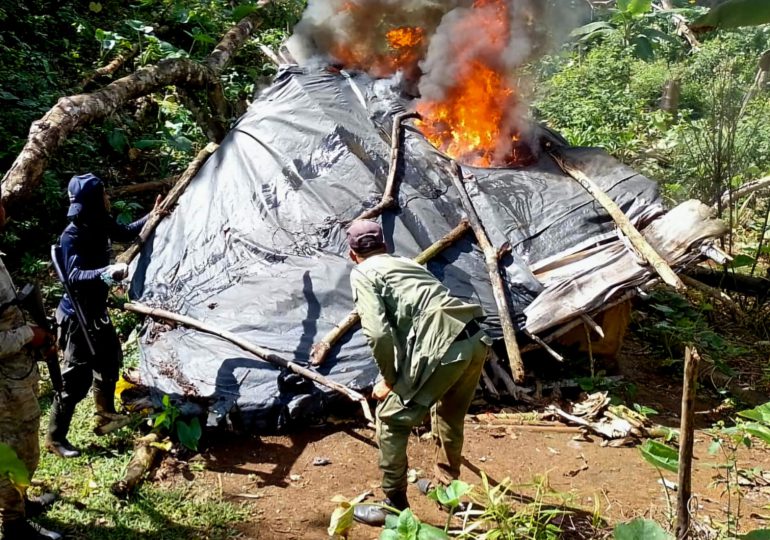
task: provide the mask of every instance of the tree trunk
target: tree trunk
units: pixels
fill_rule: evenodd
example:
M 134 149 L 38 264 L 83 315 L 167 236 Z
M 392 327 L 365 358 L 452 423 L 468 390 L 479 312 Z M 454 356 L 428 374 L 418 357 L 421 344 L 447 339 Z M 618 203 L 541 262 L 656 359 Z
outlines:
M 224 136 L 228 106 L 218 77 L 238 47 L 242 45 L 260 23 L 257 11 L 244 18 L 226 33 L 212 53 L 201 63 L 185 59 L 169 59 L 139 70 L 132 74 L 117 80 L 96 92 L 60 98 L 56 105 L 39 120 L 32 124 L 26 144 L 2 180 L 2 203 L 11 213 L 17 204 L 32 196 L 39 183 L 51 157 L 69 136 L 86 126 L 103 119 L 114 113 L 130 101 L 169 86 L 178 86 L 189 89 L 206 90 L 214 121 L 221 126 L 214 134 L 219 139 Z

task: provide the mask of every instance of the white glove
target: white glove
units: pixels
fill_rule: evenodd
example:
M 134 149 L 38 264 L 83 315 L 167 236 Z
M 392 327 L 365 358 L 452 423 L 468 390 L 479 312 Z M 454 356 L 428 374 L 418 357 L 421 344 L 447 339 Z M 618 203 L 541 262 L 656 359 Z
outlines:
M 113 279 L 119 281 L 125 279 L 128 275 L 128 265 L 124 263 L 117 263 L 107 267 L 105 273 L 109 275 Z

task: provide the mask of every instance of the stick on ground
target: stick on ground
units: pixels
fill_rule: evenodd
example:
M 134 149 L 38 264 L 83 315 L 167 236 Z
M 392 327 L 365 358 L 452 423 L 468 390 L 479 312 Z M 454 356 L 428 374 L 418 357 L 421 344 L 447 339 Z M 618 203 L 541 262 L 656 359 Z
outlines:
M 160 436 L 156 433 L 152 433 L 137 440 L 134 447 L 134 453 L 128 465 L 124 478 L 112 484 L 110 488 L 111 493 L 121 499 L 127 499 L 134 493 L 141 483 L 150 469 L 154 464 L 160 449 L 157 445 L 160 440 Z
M 550 155 L 563 171 L 579 183 L 595 200 L 601 204 L 641 256 L 652 266 L 664 282 L 678 290 L 682 291 L 686 289 L 685 285 L 664 259 L 654 249 L 630 221 L 617 204 L 590 178 L 575 164 L 569 162 L 555 150 L 551 150 Z
M 693 452 L 694 426 L 694 404 L 697 381 L 697 369 L 700 358 L 697 350 L 687 347 L 685 353 L 685 364 L 679 445 L 679 458 L 676 537 L 681 540 L 689 537 L 690 519 L 690 501 L 692 492 L 691 479 Z
M 467 192 L 463 183 L 463 173 L 461 168 L 457 163 L 453 163 L 454 171 L 451 179 L 459 194 L 463 208 L 467 215 L 478 243 L 483 252 L 492 285 L 493 293 L 497 306 L 508 357 L 514 381 L 520 384 L 524 379 L 525 373 L 518 345 L 502 278 L 498 262 L 498 250 L 492 245 L 480 219 Z
M 371 422 L 375 422 L 368 403 L 364 396 L 316 372 L 301 366 L 270 351 L 250 343 L 237 335 L 228 331 L 220 329 L 191 317 L 137 303 L 129 302 L 124 305 L 125 310 L 143 315 L 175 322 L 180 324 L 221 338 L 234 344 L 262 360 L 289 370 L 312 381 L 329 388 L 361 404 L 365 417 Z

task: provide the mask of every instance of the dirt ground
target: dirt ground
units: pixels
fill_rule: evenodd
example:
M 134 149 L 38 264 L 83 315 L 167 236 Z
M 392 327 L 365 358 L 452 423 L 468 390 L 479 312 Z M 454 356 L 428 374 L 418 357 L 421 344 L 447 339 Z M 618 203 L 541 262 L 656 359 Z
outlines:
M 380 497 L 376 447 L 373 441 L 373 431 L 353 423 L 311 428 L 289 435 L 246 438 L 225 435 L 212 442 L 201 457 L 206 467 L 190 465 L 187 475 L 172 475 L 172 482 L 197 481 L 221 492 L 223 496 L 251 508 L 251 518 L 238 526 L 243 539 L 325 539 L 334 495 L 353 497 L 370 489 Z M 493 430 L 469 423 L 466 434 L 464 480 L 479 486 L 481 470 L 495 483 L 509 477 L 517 487 L 515 492 L 525 496 L 533 494 L 532 482 L 546 476 L 551 490 L 570 495 L 567 506 L 577 513 L 600 514 L 608 525 L 641 516 L 659 519 L 665 515 L 667 504 L 657 471 L 643 461 L 636 447 L 614 448 L 601 446 L 601 440 L 576 440 L 575 433 L 534 432 L 508 428 Z M 716 470 L 708 465 L 725 459 L 707 454 L 711 439 L 704 430 L 722 417 L 717 398 L 702 391 L 696 403 L 697 427 L 693 484 L 699 519 L 707 521 L 709 516 L 724 522 L 728 502 L 723 486 L 715 483 Z M 646 370 L 633 355 L 624 355 L 619 372 L 638 387 L 634 401 L 661 411 L 654 421 L 677 428 L 681 388 L 672 376 L 662 376 Z M 748 488 L 741 509 L 741 526 L 751 529 L 769 526 L 764 520 L 770 488 Z M 409 446 L 410 467 L 430 474 L 434 452 L 433 441 L 412 437 Z M 440 526 L 447 516 L 411 485 L 408 493 L 415 513 L 423 520 Z M 756 447 L 739 452 L 739 467 L 770 470 L 770 450 Z M 351 536 L 353 540 L 377 539 L 380 530 L 357 524 Z M 320 458 L 330 461 L 326 466 L 313 465 Z M 666 473 L 668 479 L 676 481 L 674 475 Z

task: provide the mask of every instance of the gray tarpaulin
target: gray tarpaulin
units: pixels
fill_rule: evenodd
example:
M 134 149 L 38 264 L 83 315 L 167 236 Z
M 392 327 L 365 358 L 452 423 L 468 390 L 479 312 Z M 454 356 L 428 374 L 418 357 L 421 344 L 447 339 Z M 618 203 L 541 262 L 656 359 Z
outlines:
M 188 315 L 238 334 L 256 344 L 302 363 L 307 361 L 311 347 L 353 308 L 348 278 L 351 267 L 345 243 L 344 223 L 378 202 L 388 174 L 392 115 L 409 107 L 388 81 L 374 81 L 365 76 L 293 68 L 281 70 L 273 85 L 259 96 L 191 183 L 172 215 L 163 221 L 143 251 L 132 277 L 132 297 L 142 302 Z M 227 417 L 242 428 L 276 427 L 322 412 L 332 394 L 291 377 L 279 377 L 280 371 L 220 339 L 195 331 L 150 324 L 141 335 L 141 375 L 147 385 L 209 411 L 209 424 L 220 423 Z M 613 235 L 613 222 L 578 184 L 564 175 L 546 155 L 538 163 L 521 169 L 465 169 L 472 178 L 467 187 L 496 246 L 510 241 L 515 253 L 505 261 L 507 281 L 516 314 L 520 314 L 541 289 L 528 266 Z M 397 255 L 414 256 L 456 226 L 463 216 L 451 182 L 448 159 L 436 150 L 412 127 L 406 128 L 403 179 L 399 195 L 399 211 L 382 216 L 388 241 Z M 634 220 L 646 219 L 651 208 L 659 208 L 655 183 L 631 171 L 600 150 L 574 148 L 565 151 L 588 164 L 589 172 Z M 497 333 L 495 306 L 481 253 L 469 236 L 431 262 L 429 267 L 457 296 L 480 302 L 488 314 L 492 334 Z M 335 348 L 321 372 L 354 389 L 370 387 L 378 374 L 362 332 L 356 331 Z

